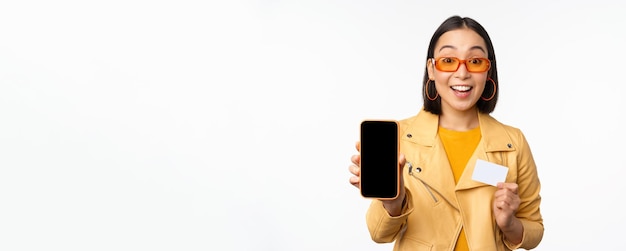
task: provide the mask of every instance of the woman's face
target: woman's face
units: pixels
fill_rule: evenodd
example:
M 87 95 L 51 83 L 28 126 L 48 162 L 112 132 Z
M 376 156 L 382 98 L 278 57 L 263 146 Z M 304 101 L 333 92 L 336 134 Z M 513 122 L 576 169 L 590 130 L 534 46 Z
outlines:
M 436 69 L 431 59 L 427 63 L 429 78 L 435 82 L 436 89 L 441 98 L 442 112 L 465 112 L 475 109 L 475 105 L 483 92 L 487 78 L 488 72 L 469 72 L 465 64 L 461 64 L 457 70 L 453 72 L 446 72 Z M 467 60 L 473 58 L 488 58 L 486 45 L 484 39 L 477 33 L 470 29 L 464 28 L 445 32 L 439 39 L 435 47 L 434 54 L 434 58 L 447 57 L 454 57 L 463 60 Z

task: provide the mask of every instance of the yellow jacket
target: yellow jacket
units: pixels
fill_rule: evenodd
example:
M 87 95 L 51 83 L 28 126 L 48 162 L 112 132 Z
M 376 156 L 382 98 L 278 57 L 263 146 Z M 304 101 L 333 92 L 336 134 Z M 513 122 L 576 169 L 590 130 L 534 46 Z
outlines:
M 495 250 L 531 249 L 537 246 L 542 239 L 544 230 L 542 217 L 540 211 L 540 184 L 531 151 L 523 134 L 519 129 L 502 124 L 488 114 L 479 113 L 481 140 L 476 150 L 470 159 L 459 181 L 456 185 L 445 151 L 437 133 L 438 127 L 438 116 L 422 110 L 416 116 L 400 121 L 400 149 L 410 165 L 405 165 L 403 172 L 407 196 L 406 204 L 400 216 L 392 217 L 387 213 L 379 200 L 373 200 L 367 212 L 366 219 L 370 235 L 375 242 L 384 243 L 395 242 L 394 250 L 452 250 L 463 224 L 470 249 L 482 251 Z M 508 244 L 496 223 L 491 209 L 496 187 L 472 180 L 472 175 L 477 158 L 508 167 L 506 182 L 518 184 L 518 192 L 521 202 L 516 215 L 521 221 L 524 227 L 523 240 L 519 245 Z

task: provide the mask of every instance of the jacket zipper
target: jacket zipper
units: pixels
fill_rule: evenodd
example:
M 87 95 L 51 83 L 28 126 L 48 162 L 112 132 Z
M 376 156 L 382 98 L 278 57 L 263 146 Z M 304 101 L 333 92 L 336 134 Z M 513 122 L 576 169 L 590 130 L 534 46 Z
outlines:
M 420 179 L 413 175 L 413 173 L 412 169 L 413 169 L 411 164 L 409 162 L 409 175 L 421 182 L 430 195 L 431 197 L 434 201 L 436 204 L 438 201 L 438 200 L 428 185 Z

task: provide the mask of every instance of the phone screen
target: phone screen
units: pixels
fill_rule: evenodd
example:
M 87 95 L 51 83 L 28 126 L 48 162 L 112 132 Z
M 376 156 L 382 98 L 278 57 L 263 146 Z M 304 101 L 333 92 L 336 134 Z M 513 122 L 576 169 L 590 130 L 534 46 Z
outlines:
M 360 150 L 361 160 L 360 189 L 363 197 L 385 199 L 393 199 L 397 197 L 399 192 L 398 143 L 398 123 L 395 121 L 384 121 L 366 120 L 361 123 Z

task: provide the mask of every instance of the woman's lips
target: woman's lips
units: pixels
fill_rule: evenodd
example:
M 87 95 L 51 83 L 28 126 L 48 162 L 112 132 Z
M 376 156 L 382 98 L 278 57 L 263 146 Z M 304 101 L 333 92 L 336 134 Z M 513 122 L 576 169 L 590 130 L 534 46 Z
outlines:
M 473 88 L 470 86 L 462 86 L 458 85 L 460 86 L 453 86 L 449 87 L 454 91 L 455 96 L 456 96 L 460 98 L 464 98 L 468 96 Z

